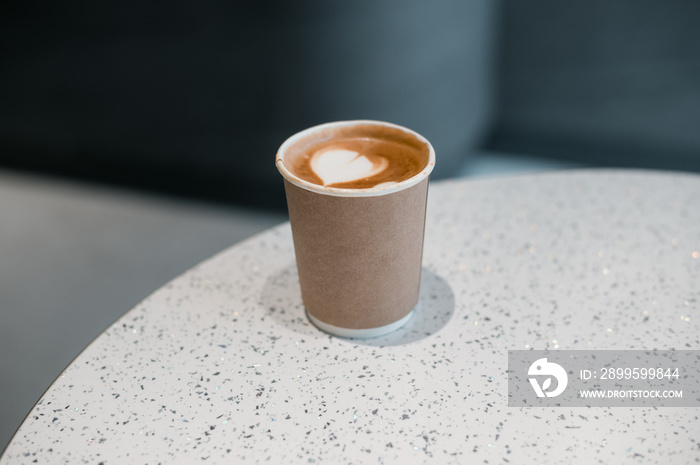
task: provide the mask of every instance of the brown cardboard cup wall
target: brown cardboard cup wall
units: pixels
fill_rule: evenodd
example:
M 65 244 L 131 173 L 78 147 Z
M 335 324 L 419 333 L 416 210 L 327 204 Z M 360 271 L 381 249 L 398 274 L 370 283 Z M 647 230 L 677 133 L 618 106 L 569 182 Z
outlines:
M 418 301 L 427 197 L 429 181 L 427 177 L 416 185 L 390 194 L 365 197 L 342 197 L 313 192 L 294 185 L 285 179 L 285 186 L 303 301 L 307 311 L 322 322 L 344 328 L 359 329 L 376 328 L 395 322 L 408 314 Z

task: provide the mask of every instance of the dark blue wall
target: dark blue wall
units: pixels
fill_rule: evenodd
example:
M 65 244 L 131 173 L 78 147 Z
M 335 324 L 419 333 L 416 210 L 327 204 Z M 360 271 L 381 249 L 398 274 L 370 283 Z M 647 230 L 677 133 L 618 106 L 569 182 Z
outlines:
M 700 2 L 689 0 L 594 0 L 583 2 L 552 0 L 529 1 L 507 0 L 502 3 L 498 25 L 498 87 L 497 122 L 490 148 L 516 153 L 538 154 L 601 165 L 700 170 Z
M 438 154 L 436 177 L 452 174 L 468 150 L 479 143 L 488 123 L 490 91 L 490 44 L 493 4 L 488 0 L 432 3 L 415 0 L 332 2 L 319 1 L 209 2 L 205 1 L 133 2 L 15 2 L 0 18 L 0 164 L 224 200 L 284 205 L 281 179 L 274 166 L 275 151 L 287 137 L 308 126 L 334 120 L 362 118 L 388 120 L 421 132 L 432 141 Z

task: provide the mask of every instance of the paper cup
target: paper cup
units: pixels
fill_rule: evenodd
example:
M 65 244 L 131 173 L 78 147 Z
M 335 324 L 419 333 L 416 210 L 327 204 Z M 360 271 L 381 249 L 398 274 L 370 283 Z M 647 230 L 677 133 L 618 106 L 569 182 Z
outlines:
M 429 176 L 435 164 L 435 151 L 427 140 L 411 130 L 385 122 L 360 120 L 329 123 L 307 129 L 289 138 L 278 150 L 276 164 L 284 180 L 302 297 L 310 321 L 323 331 L 343 337 L 362 338 L 379 336 L 396 330 L 408 320 L 418 300 Z M 429 155 L 427 163 L 420 173 L 394 185 L 364 189 L 343 189 L 320 186 L 301 179 L 288 170 L 284 162 L 286 154 L 298 144 L 347 126 L 382 127 L 402 131 L 408 137 L 427 146 Z

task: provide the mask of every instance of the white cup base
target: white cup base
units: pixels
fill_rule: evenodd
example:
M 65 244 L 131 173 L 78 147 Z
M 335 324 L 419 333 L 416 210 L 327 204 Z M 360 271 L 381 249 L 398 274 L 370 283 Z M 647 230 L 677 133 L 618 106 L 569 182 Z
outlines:
M 345 338 L 370 338 L 382 336 L 392 332 L 398 329 L 406 323 L 411 317 L 415 311 L 413 308 L 406 316 L 395 322 L 380 327 L 363 329 L 356 329 L 344 328 L 328 324 L 321 321 L 309 313 L 307 311 L 306 313 L 310 321 L 319 329 L 330 334 Z

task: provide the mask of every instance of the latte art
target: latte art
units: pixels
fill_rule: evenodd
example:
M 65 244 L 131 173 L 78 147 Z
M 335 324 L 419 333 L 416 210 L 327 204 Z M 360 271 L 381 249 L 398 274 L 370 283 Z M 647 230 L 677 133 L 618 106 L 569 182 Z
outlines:
M 368 124 L 336 129 L 308 139 L 302 139 L 290 148 L 284 159 L 284 163 L 287 169 L 302 180 L 324 187 L 348 189 L 363 189 L 388 187 L 409 179 L 417 175 L 427 166 L 429 155 L 428 146 L 396 129 Z
M 310 162 L 310 166 L 315 175 L 320 178 L 324 186 L 334 184 L 351 182 L 375 176 L 385 170 L 388 166 L 388 160 L 382 157 L 371 157 L 375 160 L 371 160 L 367 156 L 347 149 L 331 147 L 317 152 L 312 155 Z

